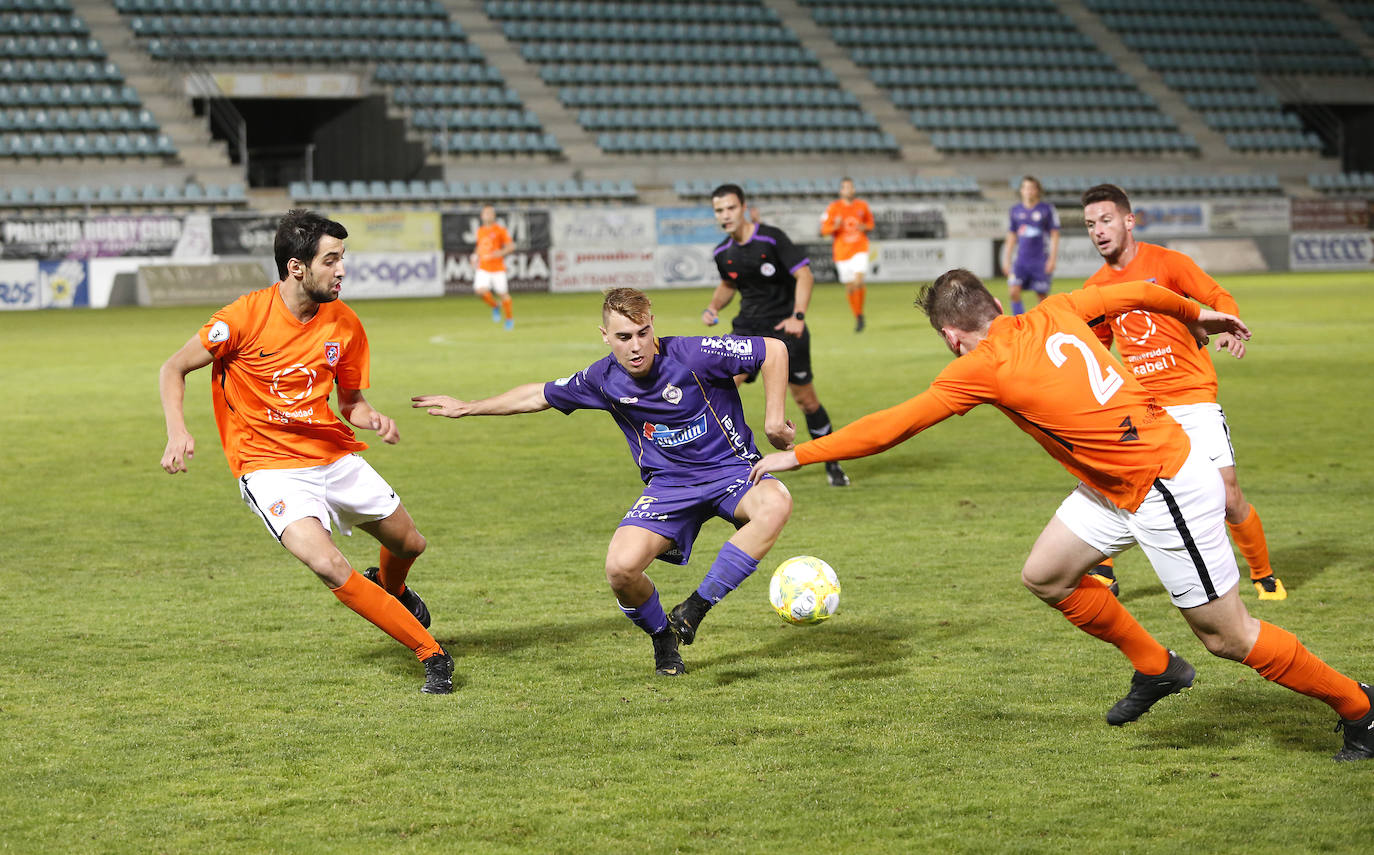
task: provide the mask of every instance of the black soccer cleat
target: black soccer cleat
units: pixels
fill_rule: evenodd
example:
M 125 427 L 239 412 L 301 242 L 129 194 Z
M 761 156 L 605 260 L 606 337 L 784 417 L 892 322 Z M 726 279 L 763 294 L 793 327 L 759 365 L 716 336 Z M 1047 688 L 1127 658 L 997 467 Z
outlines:
M 855 333 L 862 332 L 865 328 L 865 318 L 863 314 L 856 315 Z
M 1344 730 L 1343 741 L 1343 748 L 1332 758 L 1339 762 L 1355 761 L 1374 758 L 1374 691 L 1368 684 L 1360 683 L 1360 687 L 1371 701 L 1371 709 L 1363 718 L 1353 721 L 1339 720 L 1335 730 Z
M 679 676 L 686 673 L 686 668 L 678 648 L 679 640 L 677 635 L 670 626 L 657 633 L 650 636 L 653 642 L 656 674 L 667 676 Z
M 711 607 L 711 603 L 694 591 L 686 600 L 674 607 L 668 617 L 670 627 L 682 644 L 689 645 L 693 643 L 697 629 L 705 615 Z
M 453 692 L 452 674 L 454 669 L 453 658 L 445 651 L 431 656 L 421 662 L 425 669 L 426 680 L 421 689 L 422 693 L 433 694 L 449 694 Z
M 1194 667 L 1173 651 L 1169 651 L 1169 664 L 1161 675 L 1145 675 L 1138 671 L 1134 673 L 1128 693 L 1108 711 L 1106 718 L 1108 725 L 1119 726 L 1136 720 L 1146 712 L 1159 700 L 1169 695 L 1180 692 L 1192 685 L 1196 673 Z
M 845 487 L 850 485 L 850 479 L 837 462 L 831 462 L 825 463 L 825 469 L 829 485 L 833 487 Z
M 401 595 L 397 598 L 416 618 L 424 628 L 428 629 L 431 624 L 431 616 L 425 602 L 407 585 Z M 380 587 L 379 567 L 370 567 L 361 574 Z

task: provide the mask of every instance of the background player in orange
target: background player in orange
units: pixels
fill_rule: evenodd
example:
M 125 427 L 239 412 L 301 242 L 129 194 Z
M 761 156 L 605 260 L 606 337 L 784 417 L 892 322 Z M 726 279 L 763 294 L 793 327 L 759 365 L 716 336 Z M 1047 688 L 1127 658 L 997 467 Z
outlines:
M 424 602 L 404 584 L 410 568 L 427 544 L 391 487 L 356 452 L 368 448 L 329 407 L 329 395 L 337 385 L 340 416 L 354 427 L 375 431 L 384 442 L 394 444 L 400 438 L 394 421 L 371 406 L 361 391 L 369 386 L 370 356 L 366 334 L 356 314 L 339 300 L 344 274 L 344 226 L 300 208 L 283 216 L 273 244 L 280 282 L 246 295 L 215 313 L 160 369 L 159 386 L 169 439 L 160 464 L 170 475 L 186 471 L 196 446 L 184 420 L 185 376 L 212 363 L 211 388 L 215 417 L 229 467 L 239 482 L 241 496 L 283 546 L 321 578 L 340 601 L 413 651 L 425 666 L 424 693 L 451 693 L 453 660 L 427 630 L 431 618 Z M 331 521 L 345 535 L 356 525 L 381 542 L 380 568 L 370 568 L 368 578 L 353 569 L 330 536 Z
M 845 176 L 840 183 L 839 198 L 830 203 L 822 218 L 820 232 L 822 236 L 833 236 L 833 255 L 839 279 L 844 286 L 855 321 L 855 332 L 861 332 L 865 327 L 864 306 L 866 292 L 865 279 L 869 271 L 869 242 L 867 233 L 875 227 L 874 217 L 866 201 L 855 197 L 855 189 L 853 180 Z
M 1248 565 L 1251 580 L 1260 600 L 1283 600 L 1288 594 L 1270 566 L 1266 540 L 1258 514 L 1245 498 L 1237 481 L 1234 453 L 1224 413 L 1217 402 L 1218 380 L 1208 349 L 1196 346 L 1189 331 L 1176 320 L 1146 311 L 1135 311 L 1115 316 L 1094 330 L 1107 348 L 1114 341 L 1125 365 L 1185 429 L 1194 444 L 1202 446 L 1221 473 L 1226 489 L 1226 521 L 1232 537 Z M 1104 184 L 1088 189 L 1082 198 L 1087 229 L 1105 264 L 1084 283 L 1088 287 L 1131 281 L 1150 281 L 1223 312 L 1237 315 L 1238 307 L 1232 296 L 1183 253 L 1133 239 L 1134 218 L 1128 196 L 1116 185 Z M 1244 355 L 1246 344 L 1233 336 L 1221 334 L 1216 341 L 1217 352 L 1225 349 L 1238 359 Z M 1115 585 L 1114 569 L 1107 565 L 1098 571 L 1110 585 Z
M 1023 316 L 1003 316 L 1001 305 L 972 272 L 956 268 L 922 290 L 917 301 L 956 359 L 918 396 L 788 451 L 770 454 L 752 468 L 751 478 L 816 462 L 877 454 L 953 415 L 962 415 L 983 402 L 997 406 L 1081 481 L 1038 537 L 1022 570 L 1022 584 L 1088 634 L 1117 646 L 1136 668 L 1127 694 L 1107 712 L 1107 723 L 1121 726 L 1142 716 L 1157 700 L 1191 686 L 1196 670 L 1180 656 L 1160 645 L 1089 571 L 1104 557 L 1139 544 L 1189 626 L 1213 655 L 1242 662 L 1267 679 L 1331 705 L 1346 733 L 1337 761 L 1374 758 L 1374 690 L 1341 674 L 1308 651 L 1292 633 L 1250 616 L 1237 592 L 1238 569 L 1223 527 L 1225 487 L 1210 460 L 1096 339 L 1088 322 L 1140 307 L 1189 322 L 1205 342 L 1205 331 L 1249 335 L 1237 318 L 1205 309 L 1162 288 L 1139 282 L 1054 295 Z
M 515 248 L 513 240 L 504 226 L 497 222 L 494 206 L 488 205 L 482 208 L 479 215 L 481 224 L 477 230 L 474 258 L 477 269 L 474 275 L 474 292 L 491 308 L 493 321 L 499 323 L 503 321 L 505 330 L 513 330 L 513 306 L 509 291 L 505 259 Z

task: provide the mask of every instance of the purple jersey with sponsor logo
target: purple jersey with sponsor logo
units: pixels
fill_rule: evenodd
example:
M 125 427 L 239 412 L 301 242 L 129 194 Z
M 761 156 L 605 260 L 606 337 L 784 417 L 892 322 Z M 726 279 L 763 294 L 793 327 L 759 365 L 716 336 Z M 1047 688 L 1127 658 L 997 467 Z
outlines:
M 1015 204 L 1010 210 L 1009 231 L 1018 236 L 1014 266 L 1018 268 L 1025 266 L 1032 267 L 1042 275 L 1047 258 L 1050 232 L 1060 230 L 1060 225 L 1055 208 L 1047 202 L 1041 201 L 1029 209 L 1022 203 Z
M 759 459 L 733 376 L 758 371 L 765 359 L 765 339 L 756 337 L 658 337 L 658 352 L 649 373 L 641 380 L 631 377 L 610 354 L 573 376 L 545 383 L 544 396 L 551 406 L 566 414 L 578 409 L 601 409 L 610 412 L 625 435 L 631 452 L 645 483 L 688 485 L 706 483 L 735 473 Z

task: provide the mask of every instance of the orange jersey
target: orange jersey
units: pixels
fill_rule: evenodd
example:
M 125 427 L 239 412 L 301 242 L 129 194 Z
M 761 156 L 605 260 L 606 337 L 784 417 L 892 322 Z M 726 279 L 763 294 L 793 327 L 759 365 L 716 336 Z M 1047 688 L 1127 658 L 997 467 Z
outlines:
M 927 390 L 900 405 L 865 417 L 832 434 L 796 446 L 799 463 L 844 459 L 876 453 L 899 443 L 951 415 L 962 415 L 981 403 L 994 404 L 1074 475 L 1119 507 L 1133 511 L 1139 506 L 1157 478 L 1174 476 L 1187 458 L 1191 445 L 1182 428 L 1098 341 L 1089 324 L 1139 306 L 1196 320 L 1199 306 L 1145 282 L 1052 295 L 1027 314 L 994 318 L 984 341 L 943 369 Z
M 1212 359 L 1206 347 L 1199 347 L 1187 327 L 1173 318 L 1137 309 L 1111 318 L 1110 324 L 1099 325 L 1096 329 L 1099 339 L 1109 348 L 1114 340 L 1123 361 L 1141 383 L 1165 406 L 1217 401 L 1217 377 Z M 1085 282 L 1085 286 L 1100 286 L 1135 281 L 1149 281 L 1219 311 L 1238 316 L 1238 307 L 1232 296 L 1185 254 L 1153 244 L 1137 243 L 1137 256 L 1120 272 L 1105 264 Z
M 363 389 L 368 387 L 370 362 L 368 342 L 360 321 L 351 308 L 338 301 L 321 304 L 315 317 L 303 324 L 286 308 L 277 285 L 247 294 L 215 313 L 200 331 L 201 342 L 213 357 L 212 390 L 215 417 L 228 463 L 235 477 L 261 469 L 297 468 L 324 465 L 367 447 L 329 407 L 329 396 L 336 382 L 344 389 Z
M 835 261 L 844 261 L 869 250 L 869 242 L 866 231 L 874 228 L 875 224 L 873 214 L 864 200 L 855 198 L 849 201 L 838 199 L 829 204 L 822 219 L 821 234 L 833 237 L 833 253 Z
M 491 272 L 504 272 L 506 268 L 504 258 L 500 250 L 514 242 L 504 227 L 497 222 L 479 227 L 476 237 L 476 251 L 479 269 Z

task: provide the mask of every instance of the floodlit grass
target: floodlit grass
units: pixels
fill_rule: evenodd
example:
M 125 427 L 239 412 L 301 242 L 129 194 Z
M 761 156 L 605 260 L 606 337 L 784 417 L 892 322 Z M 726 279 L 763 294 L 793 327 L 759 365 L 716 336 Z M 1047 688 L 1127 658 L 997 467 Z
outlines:
M 422 696 L 414 657 L 343 607 L 275 543 L 237 497 L 210 417 L 207 370 L 191 376 L 187 409 L 199 449 L 189 474 L 170 478 L 157 467 L 165 439 L 156 387 L 157 368 L 210 314 L 205 308 L 0 314 L 0 353 L 7 391 L 0 440 L 6 544 L 0 568 L 0 850 L 16 852 L 1027 852 L 1369 852 L 1374 764 L 1335 764 L 1334 714 L 1200 648 L 1137 551 L 1122 558 L 1123 600 L 1155 635 L 1199 666 L 1197 685 L 1123 730 L 1106 727 L 1102 714 L 1127 686 L 1130 664 L 1024 592 L 1017 576 L 1026 551 L 1073 481 L 1030 440 L 990 407 L 944 423 L 884 455 L 848 464 L 852 488 L 828 489 L 819 466 L 783 477 L 795 496 L 795 515 L 763 569 L 710 615 L 679 679 L 655 678 L 649 642 L 618 613 L 601 572 L 607 540 L 640 485 L 618 430 L 600 412 L 446 421 L 408 409 L 411 394 L 439 392 L 474 398 L 570 373 L 602 355 L 597 295 L 517 296 L 517 330 L 504 334 L 477 300 L 357 302 L 373 347 L 372 403 L 401 420 L 402 443 L 366 454 L 401 495 L 431 544 L 411 575 L 458 667 L 453 697 Z M 1217 359 L 1244 490 L 1262 515 L 1288 602 L 1247 603 L 1347 674 L 1372 678 L 1369 496 L 1374 489 L 1369 275 L 1226 277 L 1256 335 L 1245 360 Z M 855 336 L 839 288 L 821 287 L 810 309 L 818 392 L 838 425 L 919 392 L 949 356 L 912 304 L 912 286 L 871 286 L 868 331 Z M 827 558 L 844 582 L 842 613 L 826 625 L 798 629 L 778 622 L 766 604 L 767 570 L 801 552 Z M 650 569 L 669 606 L 694 588 L 730 529 L 718 520 L 705 527 L 690 567 Z M 704 291 L 654 293 L 660 334 L 699 334 Z M 375 562 L 375 543 L 360 533 L 341 545 L 359 567 Z M 759 420 L 760 391 L 745 391 Z

